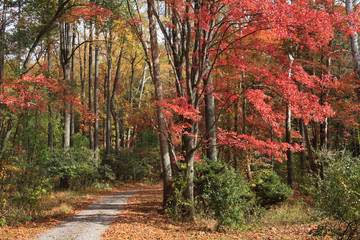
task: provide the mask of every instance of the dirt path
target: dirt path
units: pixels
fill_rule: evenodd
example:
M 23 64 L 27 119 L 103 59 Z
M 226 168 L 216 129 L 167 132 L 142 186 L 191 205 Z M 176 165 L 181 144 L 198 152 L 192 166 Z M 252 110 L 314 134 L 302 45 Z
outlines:
M 118 193 L 102 198 L 81 212 L 53 228 L 41 234 L 36 240 L 51 240 L 49 239 L 66 240 L 72 239 L 81 240 L 86 240 L 90 239 L 94 240 L 101 239 L 101 236 L 115 219 L 123 208 L 129 198 L 139 190 L 130 190 Z

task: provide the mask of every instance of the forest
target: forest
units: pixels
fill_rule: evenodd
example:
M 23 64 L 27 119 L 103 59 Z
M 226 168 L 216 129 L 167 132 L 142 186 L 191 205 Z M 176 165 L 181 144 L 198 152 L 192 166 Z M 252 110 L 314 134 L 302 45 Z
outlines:
M 264 239 L 253 237 L 265 226 L 276 231 L 284 226 L 303 228 L 304 238 L 293 235 L 289 239 L 360 239 L 360 62 L 359 41 L 360 21 L 359 0 L 20 0 L 0 0 L 0 239 L 20 238 L 14 232 L 30 224 L 43 225 L 50 219 L 61 219 L 75 211 L 84 195 L 99 196 L 135 184 L 140 190 L 130 202 L 140 201 L 143 211 L 148 206 L 139 200 L 153 199 L 158 204 L 151 210 L 161 218 L 160 225 L 170 221 L 181 229 L 191 229 L 193 235 L 173 236 L 174 239 Z M 114 222 L 119 225 L 103 235 L 104 239 L 120 239 L 121 217 Z M 139 239 L 173 239 L 163 234 Z M 72 203 L 64 207 L 69 198 Z M 268 239 L 284 239 L 279 236 Z M 213 227 L 200 227 L 209 224 Z

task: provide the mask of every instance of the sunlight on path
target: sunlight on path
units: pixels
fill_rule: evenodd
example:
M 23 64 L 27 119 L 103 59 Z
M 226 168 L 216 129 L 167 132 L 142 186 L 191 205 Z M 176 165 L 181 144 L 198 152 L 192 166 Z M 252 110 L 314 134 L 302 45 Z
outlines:
M 40 235 L 36 240 L 48 240 L 52 239 L 63 240 L 68 240 L 72 239 L 81 240 L 94 240 L 101 239 L 101 234 L 105 232 L 105 231 L 114 220 L 123 208 L 127 201 L 137 190 L 129 190 L 105 197 L 101 199 L 76 215 L 65 221 L 54 228 Z

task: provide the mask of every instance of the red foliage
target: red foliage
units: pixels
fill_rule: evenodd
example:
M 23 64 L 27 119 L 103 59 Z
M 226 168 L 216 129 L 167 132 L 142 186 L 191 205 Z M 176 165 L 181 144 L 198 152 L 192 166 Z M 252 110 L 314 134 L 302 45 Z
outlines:
M 92 2 L 76 7 L 75 7 L 70 11 L 65 14 L 61 19 L 69 23 L 71 23 L 77 21 L 81 18 L 85 19 L 86 20 L 91 20 L 96 21 L 99 23 L 103 22 L 104 20 L 109 18 L 113 16 L 113 12 L 112 11 L 97 4 Z

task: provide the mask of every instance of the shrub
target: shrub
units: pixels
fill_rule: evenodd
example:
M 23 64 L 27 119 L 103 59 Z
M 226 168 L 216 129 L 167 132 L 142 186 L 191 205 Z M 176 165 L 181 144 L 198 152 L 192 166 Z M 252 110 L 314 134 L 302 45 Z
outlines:
M 23 158 L 24 156 L 13 151 L 7 151 L 7 152 L 0 154 L 0 184 L 1 188 L 0 195 L 0 226 L 4 226 L 10 224 L 29 221 L 40 212 L 40 208 L 39 203 L 44 194 L 51 189 L 52 184 L 51 179 L 45 177 L 38 167 L 34 166 Z
M 338 235 L 345 236 L 349 239 L 353 237 L 357 233 L 360 220 L 360 162 L 359 158 L 353 158 L 349 153 L 342 152 L 333 153 L 329 152 L 325 154 L 323 153 L 319 155 L 320 160 L 326 164 L 327 166 L 324 172 L 324 179 L 319 179 L 315 194 L 315 200 L 316 206 L 326 217 L 330 217 L 341 222 L 346 225 L 342 231 L 337 232 Z
M 157 136 L 149 130 L 145 129 L 139 137 L 136 142 L 135 149 L 126 149 L 119 151 L 117 155 L 106 156 L 102 164 L 109 166 L 116 176 L 116 180 L 117 179 L 124 181 L 141 181 L 148 180 L 153 181 L 155 175 L 161 171 L 160 159 L 159 152 L 159 145 Z
M 249 212 L 254 205 L 254 196 L 240 175 L 235 173 L 232 169 L 228 169 L 228 167 L 218 162 L 213 162 L 209 160 L 203 160 L 202 162 L 195 164 L 195 176 L 194 183 L 195 187 L 196 205 L 198 210 L 213 217 L 217 222 L 217 228 L 221 227 L 222 225 L 235 226 L 243 223 L 244 215 Z
M 58 178 L 58 187 L 64 188 L 77 189 L 83 188 L 89 186 L 93 184 L 100 178 L 97 166 L 98 163 L 96 161 L 93 157 L 92 151 L 84 147 L 80 148 L 58 149 L 50 153 L 46 162 L 45 165 L 47 168 L 50 177 Z
M 167 200 L 166 207 L 166 212 L 174 218 L 177 219 L 183 218 L 186 212 L 186 208 L 188 205 L 184 198 L 184 192 L 187 184 L 185 176 L 186 170 L 186 165 L 183 163 L 178 163 L 177 174 L 176 176 L 173 176 L 173 179 L 171 191 Z
M 269 206 L 286 200 L 290 198 L 293 194 L 292 189 L 285 184 L 281 182 L 280 178 L 275 172 L 270 169 L 262 169 L 257 173 L 252 181 L 252 188 L 256 195 L 257 203 L 265 207 L 269 207 Z

